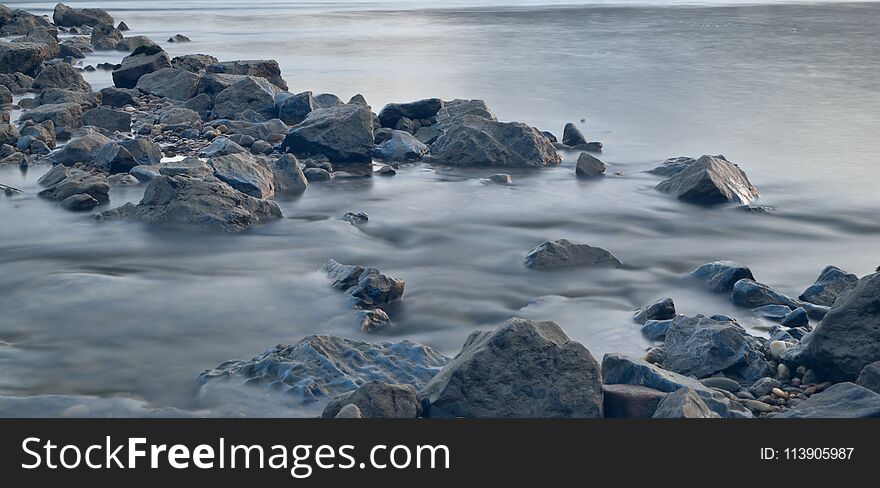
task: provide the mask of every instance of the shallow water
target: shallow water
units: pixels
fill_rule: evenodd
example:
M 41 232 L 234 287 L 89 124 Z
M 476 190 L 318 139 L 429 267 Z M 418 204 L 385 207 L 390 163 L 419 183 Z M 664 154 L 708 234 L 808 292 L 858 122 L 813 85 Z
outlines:
M 180 31 L 195 42 L 163 45 L 170 53 L 205 52 L 223 59 L 278 58 L 292 91 L 334 92 L 344 99 L 361 92 L 377 111 L 386 103 L 428 97 L 485 99 L 501 119 L 522 121 L 560 134 L 564 122 L 580 120 L 589 139 L 604 141 L 609 177 L 587 181 L 574 179 L 574 153 L 558 168 L 513 173 L 513 187 L 486 185 L 479 180 L 494 172 L 407 165 L 393 178 L 350 179 L 312 185 L 301 198 L 281 201 L 286 218 L 244 235 L 183 234 L 126 223 L 96 224 L 89 215 L 67 213 L 36 197 L 36 180 L 47 168 L 0 168 L 0 182 L 23 189 L 25 195 L 0 200 L 0 415 L 22 415 L 22 406 L 1 396 L 59 395 L 134 398 L 137 406 L 197 409 L 202 414 L 282 415 L 297 412 L 241 403 L 195 401 L 194 375 L 229 358 L 250 358 L 272 345 L 320 332 L 375 341 L 346 322 L 350 305 L 315 272 L 327 259 L 376 267 L 407 282 L 405 299 L 390 312 L 397 326 L 381 340 L 413 339 L 454 355 L 472 330 L 490 328 L 515 315 L 554 320 L 598 357 L 611 350 L 639 355 L 648 345 L 630 319 L 633 308 L 670 295 L 682 313 L 727 313 L 758 329 L 768 325 L 727 301 L 694 288 L 682 275 L 698 265 L 714 259 L 734 259 L 751 265 L 758 279 L 796 296 L 830 263 L 863 276 L 878 266 L 880 155 L 880 38 L 876 37 L 879 4 L 700 7 L 519 6 L 418 10 L 399 2 L 272 2 L 236 8 L 233 2 L 80 2 L 105 7 L 139 33 L 161 41 Z M 651 189 L 660 179 L 640 172 L 669 156 L 721 154 L 740 165 L 762 192 L 761 204 L 778 208 L 774 215 L 750 215 L 726 207 L 709 209 L 683 204 Z M 521 265 L 525 252 L 541 242 L 559 237 L 607 248 L 627 264 L 624 269 L 533 272 Z M 59 414 L 54 399 L 27 399 L 27 413 Z M 371 222 L 359 229 L 337 220 L 345 211 L 367 211 Z M 142 189 L 113 189 L 110 206 L 139 200 Z M 108 72 L 94 72 L 87 77 L 96 89 L 110 84 Z M 103 53 L 85 60 L 89 64 L 120 59 L 120 53 Z M 53 4 L 27 2 L 22 7 L 49 13 Z

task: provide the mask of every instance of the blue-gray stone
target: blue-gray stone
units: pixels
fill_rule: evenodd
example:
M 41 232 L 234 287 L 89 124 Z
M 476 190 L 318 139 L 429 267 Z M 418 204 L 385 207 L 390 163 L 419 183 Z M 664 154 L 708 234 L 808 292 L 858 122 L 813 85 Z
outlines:
M 732 261 L 718 261 L 705 264 L 691 272 L 691 276 L 698 281 L 706 288 L 717 293 L 725 293 L 731 291 L 735 283 L 742 279 L 754 279 L 753 275 L 749 268 L 740 263 Z
M 822 392 L 814 395 L 791 409 L 771 416 L 775 418 L 880 418 L 880 395 L 868 389 L 849 382 L 834 385 Z
M 831 306 L 839 294 L 855 286 L 858 281 L 858 276 L 848 273 L 834 266 L 827 266 L 821 273 L 816 282 L 805 290 L 799 297 L 801 300 L 819 305 L 827 306 Z
M 809 325 L 809 319 L 808 312 L 803 307 L 799 307 L 790 313 L 785 316 L 782 320 L 782 325 L 789 327 L 800 327 Z
M 642 334 L 649 340 L 654 341 L 664 341 L 668 329 L 673 320 L 669 319 L 670 320 L 649 320 L 645 322 L 641 329 Z
M 673 319 L 676 315 L 675 306 L 673 300 L 670 298 L 665 298 L 657 301 L 637 311 L 633 318 L 634 321 L 640 324 L 644 324 L 649 320 L 664 320 Z

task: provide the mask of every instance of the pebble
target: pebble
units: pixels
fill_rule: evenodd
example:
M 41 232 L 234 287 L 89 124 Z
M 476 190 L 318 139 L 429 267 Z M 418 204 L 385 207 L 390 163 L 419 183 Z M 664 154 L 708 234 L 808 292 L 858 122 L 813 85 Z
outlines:
M 815 386 L 809 386 L 811 387 L 807 387 L 804 391 L 805 394 L 809 396 L 815 394 L 817 390 Z
M 724 377 L 712 377 L 699 380 L 702 384 L 708 387 L 715 388 L 728 391 L 728 392 L 735 393 L 739 392 L 742 388 L 740 384 L 734 380 Z
M 787 379 L 790 377 L 791 373 L 789 368 L 784 364 L 779 364 L 777 368 L 777 374 L 778 378 L 783 379 Z
M 788 394 L 784 391 L 778 388 L 774 388 L 771 390 L 771 394 L 778 398 L 783 399 L 784 399 L 788 398 Z
M 781 341 L 772 341 L 769 345 L 769 351 L 772 357 L 778 360 L 783 352 L 789 347 L 788 343 Z
M 798 378 L 796 377 L 791 380 L 791 382 L 792 386 L 797 387 L 799 387 L 801 384 L 801 380 Z

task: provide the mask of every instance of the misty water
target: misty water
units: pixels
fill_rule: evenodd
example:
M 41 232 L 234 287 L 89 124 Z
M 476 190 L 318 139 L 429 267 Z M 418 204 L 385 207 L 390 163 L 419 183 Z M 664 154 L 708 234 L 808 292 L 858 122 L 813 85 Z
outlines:
M 23 195 L 0 199 L 0 415 L 88 414 L 70 406 L 110 399 L 128 415 L 142 408 L 173 407 L 202 414 L 299 415 L 303 411 L 249 399 L 245 390 L 209 400 L 196 397 L 195 375 L 229 358 L 249 359 L 271 346 L 319 333 L 368 340 L 415 340 L 454 355 L 472 330 L 493 328 L 512 316 L 554 320 L 599 358 L 608 351 L 640 356 L 649 345 L 631 319 L 633 310 L 660 297 L 674 297 L 679 313 L 726 313 L 759 332 L 770 324 L 687 281 L 686 272 L 705 262 L 726 258 L 748 264 L 759 280 L 795 297 L 830 263 L 862 276 L 878 267 L 880 155 L 880 4 L 673 6 L 618 6 L 629 2 L 602 2 L 589 6 L 535 6 L 528 2 L 448 2 L 74 2 L 74 6 L 101 6 L 133 28 L 127 35 L 149 35 L 173 55 L 202 51 L 224 60 L 277 58 L 291 91 L 332 92 L 345 99 L 360 92 L 377 112 L 385 104 L 429 97 L 485 99 L 500 119 L 521 121 L 560 135 L 565 122 L 576 121 L 589 139 L 604 142 L 608 176 L 587 181 L 575 179 L 573 153 L 558 167 L 536 171 L 511 171 L 513 186 L 485 185 L 480 179 L 500 171 L 404 165 L 396 176 L 314 183 L 300 198 L 279 200 L 286 218 L 238 235 L 163 230 L 134 223 L 96 223 L 91 215 L 69 213 L 37 197 L 37 178 L 49 169 L 0 167 L 0 182 L 22 189 Z M 670 156 L 722 154 L 745 170 L 773 214 L 756 216 L 726 206 L 707 208 L 685 204 L 652 189 L 661 179 L 643 172 Z M 328 259 L 374 267 L 407 281 L 404 299 L 388 311 L 396 326 L 379 336 L 362 333 L 350 321 L 351 304 L 315 271 Z M 603 247 L 625 262 L 625 268 L 537 272 L 523 267 L 524 254 L 543 241 L 561 238 Z M 141 199 L 141 188 L 113 188 L 110 207 Z M 358 228 L 338 220 L 345 211 L 368 212 L 371 222 Z M 13 6 L 49 14 L 55 2 L 24 2 Z M 96 90 L 111 83 L 108 71 L 85 74 Z M 119 62 L 122 52 L 100 52 L 83 63 Z M 163 41 L 177 32 L 193 38 L 192 43 L 168 44 Z

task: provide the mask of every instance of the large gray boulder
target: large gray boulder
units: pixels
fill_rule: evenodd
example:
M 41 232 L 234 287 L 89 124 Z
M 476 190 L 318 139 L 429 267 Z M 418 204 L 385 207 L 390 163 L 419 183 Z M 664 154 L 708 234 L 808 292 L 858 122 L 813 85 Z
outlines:
M 202 80 L 202 76 L 186 70 L 168 67 L 160 69 L 151 73 L 141 76 L 136 85 L 137 89 L 142 92 L 162 97 L 166 97 L 175 100 L 186 101 L 197 95 L 200 91 Z
M 299 162 L 293 154 L 285 154 L 270 164 L 270 169 L 274 175 L 275 187 L 276 192 L 283 193 L 301 193 L 306 190 L 308 186 L 308 182 L 303 172 Z
M 214 100 L 214 118 L 238 119 L 245 110 L 252 110 L 267 120 L 275 118 L 277 114 L 275 104 L 275 90 L 269 82 L 262 78 L 247 76 L 217 94 Z
M 11 73 L 0 72 L 0 85 L 2 85 L 9 89 L 13 94 L 22 94 L 32 90 L 33 78 L 21 72 L 9 72 Z M 0 56 L 2 56 L 4 51 L 0 43 Z M 1 68 L 0 71 L 4 71 Z
M 602 362 L 602 378 L 606 384 L 625 384 L 642 386 L 669 393 L 674 392 L 685 387 L 693 389 L 712 411 L 723 417 L 752 418 L 752 413 L 739 403 L 731 400 L 723 394 L 704 385 L 693 378 L 669 371 L 639 359 L 630 358 L 620 354 L 606 354 Z
M 69 7 L 62 3 L 58 3 L 55 7 L 53 14 L 53 20 L 56 26 L 67 27 L 78 27 L 83 25 L 94 26 L 101 24 L 114 25 L 114 18 L 104 10 L 96 8 L 90 8 L 78 9 Z
M 296 125 L 304 121 L 308 114 L 316 109 L 313 95 L 311 91 L 308 91 L 296 94 L 284 93 L 276 95 L 275 99 L 278 112 L 278 118 L 286 124 L 291 126 Z
M 335 164 L 351 164 L 370 163 L 372 159 L 372 150 L 374 146 L 372 114 L 369 110 L 361 105 L 354 104 L 314 110 L 310 113 L 303 122 L 291 128 L 283 142 L 282 147 L 283 151 L 301 154 L 324 154 Z
M 377 308 L 402 297 L 405 287 L 405 282 L 401 279 L 392 278 L 383 274 L 377 269 L 351 265 L 345 265 L 331 259 L 320 270 L 328 275 L 331 287 L 345 292 L 353 297 L 355 304 L 358 308 L 367 309 Z
M 48 19 L 42 16 L 35 15 L 22 9 L 16 9 L 14 10 L 9 10 L 4 22 L 0 22 L 0 37 L 16 35 L 25 35 L 34 30 L 42 28 L 51 29 L 55 28 Z
M 217 58 L 204 54 L 188 54 L 174 57 L 171 61 L 172 67 L 189 71 L 194 73 L 198 73 L 206 69 L 210 65 L 218 62 Z
M 816 282 L 807 288 L 799 297 L 800 300 L 823 306 L 831 306 L 837 297 L 843 292 L 856 286 L 859 278 L 855 275 L 844 271 L 834 266 L 827 266 L 821 273 Z
M 402 161 L 417 160 L 429 152 L 428 146 L 422 143 L 411 134 L 407 132 L 398 130 L 391 130 L 390 137 L 379 145 L 373 150 L 373 156 L 378 159 L 389 161 Z
M 161 162 L 162 152 L 158 144 L 147 138 L 140 138 L 136 139 L 128 139 L 106 144 L 95 155 L 95 164 L 102 170 L 112 174 L 127 173 L 137 166 L 157 165 Z
M 606 250 L 584 244 L 577 244 L 565 239 L 554 241 L 548 241 L 532 249 L 526 256 L 525 263 L 528 268 L 543 270 L 578 267 L 618 267 L 622 264 L 616 257 Z
M 674 195 L 679 199 L 687 202 L 701 204 L 716 204 L 729 202 L 750 203 L 759 196 L 757 189 L 751 184 L 746 175 L 738 166 L 720 157 L 704 155 L 695 162 L 689 165 L 682 171 L 657 185 L 657 190 Z
M 275 190 L 274 175 L 270 169 L 257 161 L 250 153 L 238 153 L 214 157 L 209 160 L 209 165 L 213 168 L 214 174 L 217 178 L 241 192 L 256 198 L 267 198 L 274 195 Z
M 0 73 L 7 74 L 12 74 L 18 72 L 31 76 L 36 75 L 40 68 L 44 62 L 53 58 L 59 54 L 58 46 L 49 43 L 35 42 L 0 42 Z
M 90 42 L 93 47 L 98 50 L 115 50 L 124 40 L 124 36 L 122 32 L 111 24 L 105 24 L 101 23 L 94 26 L 90 38 Z
M 102 220 L 136 220 L 154 224 L 163 224 L 190 225 L 228 232 L 242 232 L 262 222 L 282 217 L 281 211 L 276 202 L 256 198 L 243 194 L 215 177 L 195 178 L 183 175 L 175 176 L 160 175 L 152 179 L 147 185 L 141 202 L 136 205 L 129 203 L 121 207 L 104 212 L 98 216 Z
M 101 89 L 101 105 L 119 108 L 129 105 L 134 107 L 137 103 L 135 97 L 135 91 L 130 89 L 122 89 L 114 87 L 108 87 Z
M 690 276 L 700 283 L 703 287 L 716 293 L 727 293 L 733 290 L 734 285 L 740 280 L 745 279 L 754 280 L 754 276 L 749 268 L 740 263 L 732 261 L 716 261 L 700 266 L 690 273 Z
M 493 332 L 476 332 L 470 335 L 460 353 L 432 378 L 420 393 L 429 407 L 427 414 L 431 417 L 518 418 L 557 418 L 562 417 L 601 418 L 603 405 L 602 379 L 598 363 L 584 346 L 570 339 L 556 323 L 548 321 L 541 322 L 514 318 Z
M 576 175 L 582 177 L 591 177 L 604 175 L 606 168 L 605 164 L 602 161 L 586 152 L 582 152 L 578 158 L 576 166 Z
M 131 132 L 131 128 L 132 118 L 130 113 L 122 110 L 116 110 L 105 106 L 101 106 L 84 112 L 82 118 L 82 124 L 107 129 L 108 131 Z
M 123 51 L 132 52 L 138 48 L 147 47 L 158 47 L 158 44 L 150 38 L 146 36 L 133 36 L 124 38 L 116 44 L 115 49 L 119 51 Z
M 808 312 L 809 316 L 819 320 L 828 312 L 828 307 L 817 305 L 792 298 L 777 292 L 768 286 L 750 279 L 741 279 L 734 284 L 733 291 L 731 297 L 733 303 L 740 306 L 752 308 L 756 308 L 771 305 L 782 305 L 794 310 L 798 308 L 803 308 Z
M 832 386 L 820 393 L 815 394 L 808 399 L 800 403 L 791 409 L 770 416 L 777 418 L 880 418 L 880 395 L 872 391 L 852 383 L 844 382 Z
M 49 88 L 42 91 L 34 99 L 34 106 L 69 103 L 78 103 L 85 110 L 98 106 L 98 98 L 96 93 L 88 91 L 71 90 L 60 88 Z
M 182 129 L 189 128 L 200 128 L 202 124 L 201 116 L 196 111 L 183 107 L 171 107 L 161 111 L 158 118 L 158 122 L 165 125 L 167 129 L 173 129 L 178 128 Z
M 282 394 L 292 403 L 308 403 L 326 401 L 341 394 L 355 390 L 360 386 L 373 380 L 388 384 L 404 384 L 419 389 L 445 365 L 449 359 L 432 348 L 409 341 L 394 343 L 371 343 L 324 335 L 308 336 L 294 345 L 277 345 L 248 361 L 226 361 L 214 369 L 206 371 L 199 375 L 199 382 L 206 388 L 219 381 L 226 380 L 240 384 L 263 385 L 272 391 Z
M 152 48 L 148 47 L 138 49 L 133 52 L 122 60 L 120 67 L 111 72 L 114 84 L 118 88 L 136 88 L 138 81 L 142 76 L 162 69 L 171 67 L 169 56 L 165 51 L 159 48 Z
M 79 71 L 71 65 L 65 62 L 46 64 L 34 79 L 34 88 L 39 89 L 57 88 L 78 91 L 82 91 L 91 92 L 91 86 L 84 79 Z
M 218 62 L 204 67 L 207 73 L 239 75 L 244 75 L 263 78 L 281 89 L 286 91 L 288 88 L 286 81 L 281 77 L 281 71 L 278 62 L 274 60 L 237 60 L 235 61 Z
M 73 138 L 51 156 L 54 164 L 59 165 L 72 166 L 77 163 L 85 163 L 89 164 L 96 160 L 99 150 L 112 141 L 98 132 L 89 132 L 81 136 Z
M 685 387 L 668 394 L 659 404 L 652 418 L 716 418 L 720 416 L 710 409 L 698 394 L 691 388 Z
M 782 355 L 782 360 L 791 365 L 804 365 L 815 370 L 823 379 L 834 381 L 854 381 L 866 365 L 880 360 L 880 272 L 860 278 L 856 286 L 839 295 L 830 310 L 818 326 L 795 347 L 787 349 Z
M 78 170 L 71 170 L 63 180 L 39 192 L 38 195 L 43 198 L 56 201 L 61 202 L 72 196 L 81 194 L 88 195 L 102 204 L 109 202 L 109 192 L 110 188 L 105 176 L 90 173 Z
M 59 104 L 50 104 L 38 106 L 23 113 L 20 118 L 20 121 L 32 120 L 37 123 L 51 120 L 54 124 L 56 128 L 61 127 L 70 129 L 77 128 L 82 126 L 82 109 L 80 104 L 76 103 L 63 103 Z
M 457 166 L 541 167 L 558 164 L 561 160 L 552 144 L 540 131 L 525 124 L 514 122 L 505 123 L 473 115 L 465 115 L 443 123 L 442 133 L 431 144 L 431 150 L 425 161 L 432 163 Z
M 387 105 L 379 112 L 378 117 L 382 127 L 391 128 L 396 128 L 401 118 L 416 119 L 428 119 L 437 115 L 440 109 L 444 107 L 444 102 L 438 98 L 432 98 L 406 103 L 392 103 Z
M 322 418 L 336 418 L 342 409 L 348 405 L 356 405 L 365 418 L 416 418 L 419 414 L 421 409 L 415 388 L 411 385 L 389 384 L 378 381 L 369 381 L 355 390 L 335 397 L 327 404 L 322 413 Z

